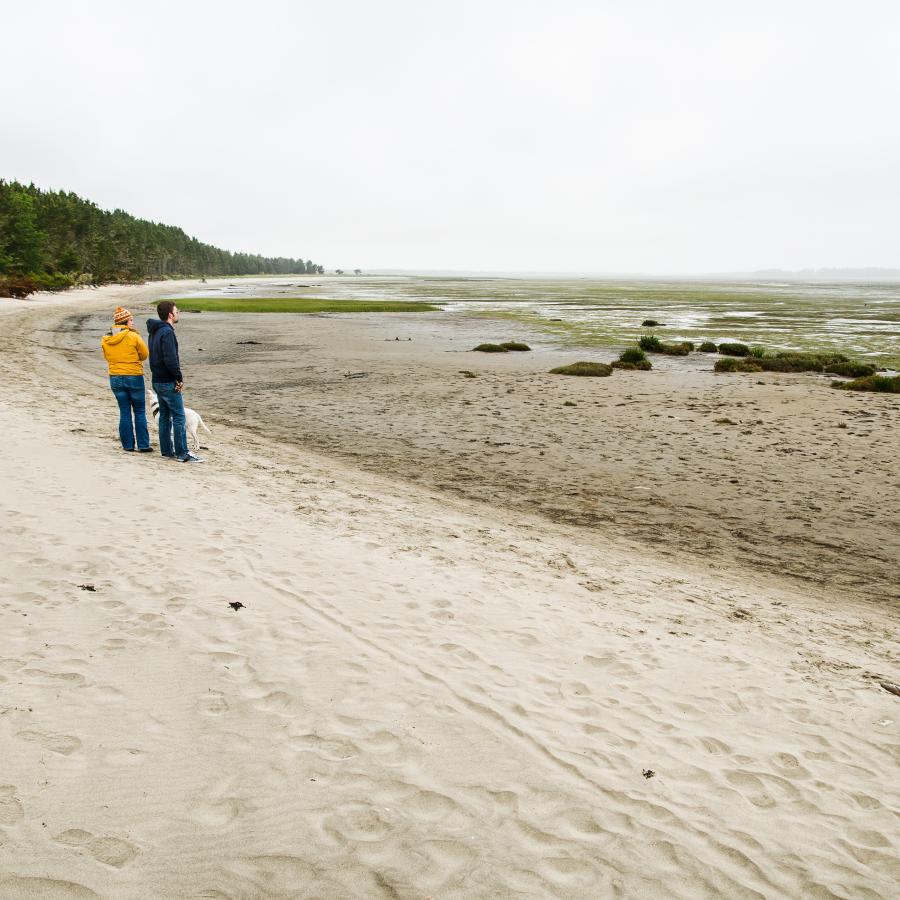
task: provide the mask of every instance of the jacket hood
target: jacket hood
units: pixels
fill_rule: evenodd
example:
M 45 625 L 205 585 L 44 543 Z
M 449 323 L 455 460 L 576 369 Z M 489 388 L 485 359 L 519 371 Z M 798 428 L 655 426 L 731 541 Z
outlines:
M 148 335 L 152 335 L 162 327 L 172 328 L 170 324 L 159 319 L 147 319 L 147 327 Z
M 123 327 L 117 331 L 113 331 L 102 336 L 102 343 L 108 346 L 115 346 L 121 343 L 130 332 L 134 332 L 134 329 L 130 329 L 127 327 Z

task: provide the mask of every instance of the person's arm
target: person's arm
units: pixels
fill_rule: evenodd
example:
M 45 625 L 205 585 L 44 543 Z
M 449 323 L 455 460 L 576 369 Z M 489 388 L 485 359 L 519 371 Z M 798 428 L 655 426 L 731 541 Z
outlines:
M 140 334 L 135 331 L 134 333 L 136 340 L 136 348 L 139 360 L 142 362 L 147 359 L 149 355 L 149 351 L 147 346 Z
M 174 377 L 174 381 L 178 383 L 183 383 L 183 377 L 181 372 L 178 352 L 174 334 L 171 330 L 168 333 L 163 335 L 160 348 L 163 361 L 165 366 Z

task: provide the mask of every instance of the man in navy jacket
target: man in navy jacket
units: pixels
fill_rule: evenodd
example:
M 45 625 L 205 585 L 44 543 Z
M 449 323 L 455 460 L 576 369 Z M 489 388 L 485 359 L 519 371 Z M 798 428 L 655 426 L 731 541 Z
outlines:
M 182 394 L 183 380 L 180 364 L 177 340 L 173 326 L 179 320 L 179 311 L 174 301 L 163 300 L 157 306 L 158 319 L 147 319 L 149 358 L 153 389 L 157 396 L 159 407 L 158 425 L 160 450 L 163 457 L 191 463 L 202 462 L 202 458 L 190 453 L 187 447 L 184 406 Z

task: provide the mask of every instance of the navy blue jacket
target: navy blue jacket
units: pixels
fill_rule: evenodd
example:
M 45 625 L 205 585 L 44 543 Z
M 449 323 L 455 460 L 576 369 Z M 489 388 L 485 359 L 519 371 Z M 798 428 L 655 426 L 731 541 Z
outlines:
M 152 375 L 152 381 L 160 383 L 183 382 L 183 378 L 180 366 L 177 338 L 171 324 L 157 319 L 147 319 L 149 358 L 149 363 Z

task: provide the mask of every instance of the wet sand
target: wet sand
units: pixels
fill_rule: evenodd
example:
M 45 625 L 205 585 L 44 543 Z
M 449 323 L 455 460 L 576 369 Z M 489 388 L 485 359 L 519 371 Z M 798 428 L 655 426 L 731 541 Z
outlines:
M 686 359 L 653 356 L 653 372 L 620 372 L 605 380 L 548 375 L 549 368 L 581 358 L 610 360 L 609 351 L 555 350 L 545 336 L 512 323 L 466 319 L 447 314 L 314 316 L 185 314 L 178 329 L 189 385 L 189 401 L 205 418 L 344 459 L 364 469 L 504 509 L 527 511 L 584 529 L 599 544 L 612 534 L 711 568 L 748 567 L 751 571 L 800 579 L 819 589 L 881 603 L 900 602 L 900 474 L 895 463 L 900 445 L 900 404 L 895 397 L 836 392 L 825 375 L 713 375 L 714 356 L 695 354 Z M 86 373 L 99 374 L 92 350 L 107 324 L 101 316 L 69 318 L 53 340 L 80 350 L 75 356 Z M 497 355 L 466 352 L 481 341 L 524 339 L 535 352 Z

